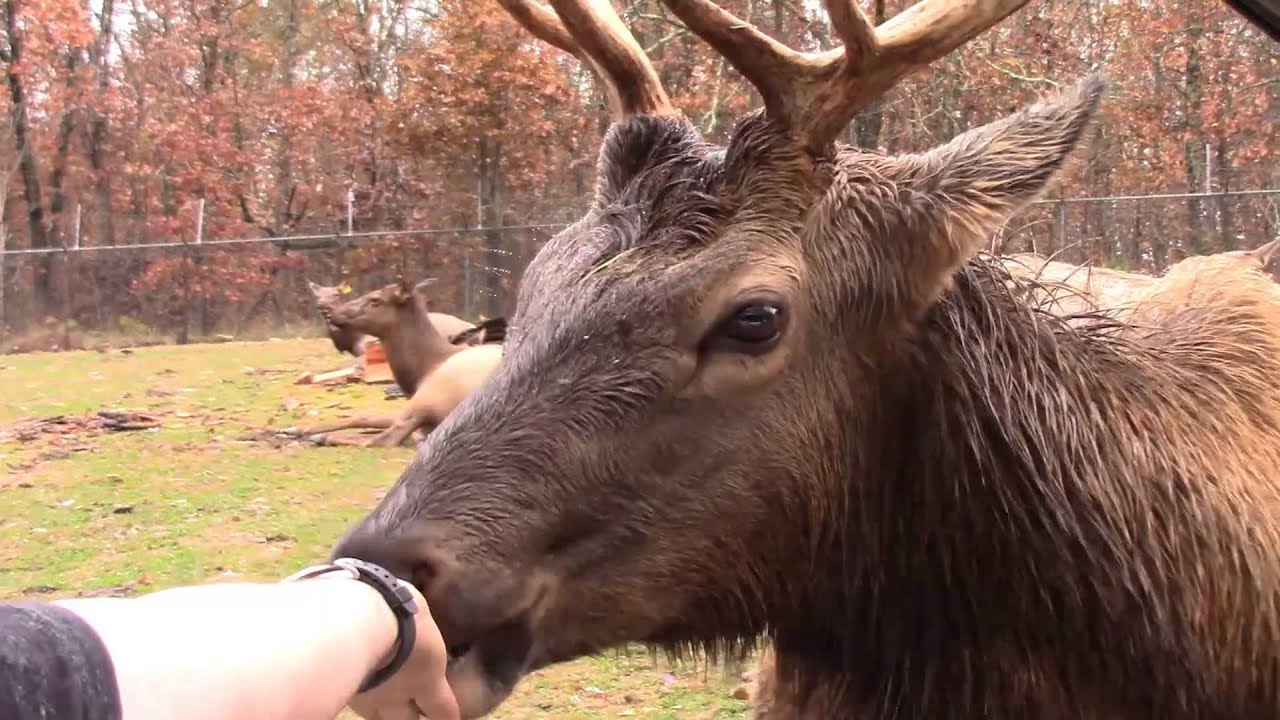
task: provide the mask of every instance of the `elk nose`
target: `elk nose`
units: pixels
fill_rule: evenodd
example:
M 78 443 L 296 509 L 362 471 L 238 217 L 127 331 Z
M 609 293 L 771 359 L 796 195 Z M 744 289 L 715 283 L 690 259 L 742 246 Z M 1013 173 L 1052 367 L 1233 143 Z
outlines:
M 430 597 L 440 584 L 443 562 L 440 555 L 432 550 L 431 545 L 423 539 L 392 535 L 367 524 L 363 523 L 348 531 L 333 548 L 331 559 L 350 557 L 379 565 L 398 577 L 414 584 L 425 596 Z
M 350 557 L 379 565 L 395 575 L 415 585 L 430 605 L 432 615 L 446 641 L 455 645 L 468 643 L 475 634 L 474 619 L 462 610 L 467 603 L 459 603 L 447 569 L 452 566 L 437 542 L 433 542 L 424 535 L 405 536 L 386 533 L 375 526 L 363 523 L 349 531 L 335 546 L 331 554 L 331 559 Z

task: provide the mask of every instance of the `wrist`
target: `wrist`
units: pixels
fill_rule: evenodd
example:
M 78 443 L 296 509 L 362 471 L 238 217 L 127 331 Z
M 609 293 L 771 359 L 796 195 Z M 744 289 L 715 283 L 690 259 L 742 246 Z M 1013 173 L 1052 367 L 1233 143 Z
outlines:
M 411 656 L 416 640 L 416 625 L 414 616 L 419 612 L 421 600 L 414 589 L 405 582 L 378 565 L 354 558 L 337 558 L 333 562 L 303 569 L 285 579 L 286 583 L 337 575 L 367 586 L 379 597 L 395 622 L 394 651 L 387 662 L 377 667 L 359 686 L 358 692 L 363 693 L 377 687 L 396 673 Z M 357 642 L 354 647 L 370 647 L 370 644 Z M 381 637 L 371 646 L 381 648 Z
M 325 591 L 332 594 L 342 607 L 342 611 L 334 616 L 335 624 L 347 637 L 347 644 L 354 652 L 358 652 L 366 676 L 389 662 L 395 653 L 398 633 L 396 616 L 380 593 L 368 584 L 339 574 L 318 577 L 301 585 L 326 586 Z

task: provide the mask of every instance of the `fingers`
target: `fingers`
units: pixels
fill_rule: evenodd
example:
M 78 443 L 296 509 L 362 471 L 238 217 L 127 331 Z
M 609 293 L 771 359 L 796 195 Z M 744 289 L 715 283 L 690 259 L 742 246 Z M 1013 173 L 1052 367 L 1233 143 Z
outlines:
M 413 652 L 407 663 L 385 684 L 351 700 L 350 707 L 367 720 L 417 720 L 420 714 L 431 720 L 462 720 L 459 707 L 446 678 L 448 656 L 444 640 L 425 600 L 415 587 L 400 581 L 412 594 L 419 608 L 415 621 L 417 635 Z
M 442 682 L 435 687 L 434 691 L 415 699 L 419 711 L 429 720 L 461 720 L 460 710 L 457 701 L 446 683 Z

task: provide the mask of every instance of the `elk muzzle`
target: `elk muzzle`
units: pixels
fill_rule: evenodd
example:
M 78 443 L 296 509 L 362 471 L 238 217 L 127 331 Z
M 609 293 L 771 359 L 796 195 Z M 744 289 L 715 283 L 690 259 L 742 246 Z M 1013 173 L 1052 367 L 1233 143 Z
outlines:
M 386 533 L 369 523 L 362 523 L 341 539 L 332 551 L 331 557 L 353 557 L 380 565 L 414 584 L 422 592 L 445 641 L 449 653 L 448 680 L 465 719 L 485 716 L 506 699 L 523 676 L 549 662 L 541 656 L 536 630 L 536 622 L 549 600 L 555 584 L 543 574 L 518 569 L 495 568 L 486 563 L 463 562 L 449 549 L 446 534 L 431 528 L 405 536 Z

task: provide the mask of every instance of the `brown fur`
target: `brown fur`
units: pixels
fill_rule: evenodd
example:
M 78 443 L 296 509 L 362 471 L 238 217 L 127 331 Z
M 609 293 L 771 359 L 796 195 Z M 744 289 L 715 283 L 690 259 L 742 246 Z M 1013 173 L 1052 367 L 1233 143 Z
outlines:
M 351 328 L 344 328 L 334 325 L 330 320 L 328 314 L 330 308 L 343 300 L 343 288 L 339 286 L 323 286 L 308 280 L 308 287 L 326 324 L 326 331 L 337 352 L 352 355 L 356 357 L 362 357 L 364 353 L 364 348 L 370 337 Z
M 1028 294 L 1028 302 L 1060 315 L 1088 314 L 1101 309 L 1121 308 L 1138 296 L 1149 290 L 1157 278 L 1144 274 L 1121 271 L 1103 267 L 1078 265 L 1052 260 L 1036 254 L 1026 253 L 1000 258 L 1013 277 L 1019 281 L 1013 287 Z
M 1078 265 L 1052 260 L 1036 253 L 1018 253 L 1000 259 L 1009 273 L 1022 282 L 1018 286 L 1031 304 L 1063 316 L 1081 316 L 1075 319 L 1092 322 L 1100 310 L 1112 316 L 1131 311 L 1141 298 L 1150 293 L 1158 279 L 1150 275 L 1094 266 Z M 1277 252 L 1280 248 L 1279 239 L 1251 250 L 1223 252 L 1214 256 L 1239 268 L 1262 271 L 1274 280 L 1280 279 Z M 1178 268 L 1202 267 L 1204 258 L 1190 255 L 1177 263 L 1166 272 L 1186 272 Z
M 505 321 L 498 318 L 448 339 L 436 329 L 436 321 L 427 310 L 424 292 L 429 280 L 412 287 L 403 279 L 351 300 L 333 305 L 328 310 L 329 321 L 336 326 L 376 336 L 381 341 L 396 382 L 411 395 L 408 405 L 391 415 L 360 416 L 303 430 L 301 434 L 312 438 L 341 430 L 360 428 L 383 429 L 382 433 L 370 440 L 345 440 L 341 438 L 321 438 L 329 444 L 367 444 L 371 446 L 390 447 L 402 444 L 416 431 L 426 432 L 440 422 L 464 396 L 483 382 L 501 357 L 500 345 L 488 344 L 490 334 L 501 338 L 505 333 Z
M 322 438 L 321 443 L 373 447 L 393 447 L 403 444 L 417 431 L 427 434 L 443 420 L 458 404 L 482 385 L 501 362 L 502 346 L 495 343 L 468 347 L 462 352 L 451 356 L 423 380 L 405 407 L 393 416 L 382 416 L 371 420 L 379 425 L 362 425 L 357 427 L 384 427 L 385 431 L 370 439 L 349 439 L 338 437 Z M 312 432 L 308 435 L 324 434 Z
M 363 356 L 365 345 L 372 336 L 349 326 L 340 326 L 333 323 L 332 309 L 349 300 L 340 286 L 320 286 L 308 280 L 309 288 L 325 321 L 328 334 L 336 349 L 340 352 L 359 357 Z M 505 327 L 505 321 L 500 318 L 490 320 L 479 326 L 447 313 L 429 312 L 428 318 L 437 332 L 447 338 L 451 344 L 468 345 L 484 342 L 499 342 Z M 485 336 L 485 325 L 493 328 Z
M 815 153 L 788 127 L 759 112 L 741 121 L 724 149 L 706 145 L 691 124 L 677 118 L 634 116 L 612 126 L 601 153 L 599 187 L 589 212 L 547 244 L 526 271 L 503 362 L 486 384 L 449 414 L 381 503 L 333 551 L 379 562 L 421 586 L 456 657 L 448 675 L 468 718 L 491 711 L 527 672 L 631 640 L 672 649 L 735 652 L 765 633 L 776 651 L 763 718 L 1269 719 L 1280 713 L 1280 292 L 1261 273 L 1220 258 L 1201 259 L 1155 282 L 1138 312 L 1112 323 L 1074 324 L 1029 303 L 1026 285 L 995 259 L 975 255 L 995 230 L 1042 192 L 1080 141 L 1103 90 L 1096 78 L 1077 89 L 918 154 L 890 156 L 842 146 Z

